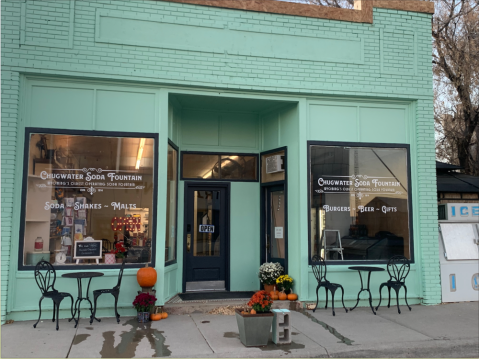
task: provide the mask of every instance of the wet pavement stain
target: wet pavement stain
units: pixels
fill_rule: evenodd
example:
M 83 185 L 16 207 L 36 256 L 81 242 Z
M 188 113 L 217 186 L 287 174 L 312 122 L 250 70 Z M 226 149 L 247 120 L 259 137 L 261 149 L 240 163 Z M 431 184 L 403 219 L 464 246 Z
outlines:
M 90 330 L 94 330 L 94 328 L 92 327 L 85 327 L 85 329 Z
M 272 342 L 272 341 L 271 333 L 268 342 L 269 343 L 265 346 L 253 347 L 259 349 L 263 351 L 274 351 L 281 350 L 286 353 L 291 354 L 291 350 L 296 349 L 304 349 L 306 345 L 296 343 L 293 341 L 289 344 L 283 344 L 277 345 Z M 224 335 L 225 338 L 237 338 L 239 341 L 239 333 L 233 332 L 225 332 Z
M 137 319 L 133 318 L 122 325 L 124 326 L 128 325 L 132 328 L 128 331 L 124 331 L 120 334 L 121 340 L 119 344 L 115 347 L 114 344 L 115 340 L 114 337 L 115 331 L 108 331 L 103 333 L 104 340 L 102 349 L 100 352 L 101 358 L 130 358 L 134 357 L 138 345 L 142 339 L 146 337 L 149 342 L 151 347 L 154 351 L 153 357 L 163 357 L 170 356 L 171 352 L 165 344 L 165 339 L 161 331 L 151 328 L 151 322 L 145 323 L 138 323 Z
M 79 344 L 87 339 L 90 335 L 91 334 L 79 334 L 77 335 L 76 335 L 73 341 L 73 345 L 75 345 Z
M 233 332 L 225 332 L 224 334 L 224 338 L 235 338 L 239 339 L 239 333 Z
M 320 321 L 313 316 L 304 309 L 297 311 L 300 313 L 306 316 L 314 322 L 322 326 L 323 327 L 340 340 L 339 343 L 343 343 L 347 345 L 351 345 L 354 341 L 347 338 L 342 335 L 336 331 L 336 329 L 323 322 Z

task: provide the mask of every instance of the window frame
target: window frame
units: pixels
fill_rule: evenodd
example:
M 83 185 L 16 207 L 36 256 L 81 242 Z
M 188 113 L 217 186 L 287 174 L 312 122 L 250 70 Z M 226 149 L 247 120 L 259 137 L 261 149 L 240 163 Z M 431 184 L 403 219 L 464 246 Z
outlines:
M 50 128 L 25 127 L 24 147 L 23 158 L 22 188 L 20 209 L 18 267 L 18 271 L 26 271 L 33 270 L 36 266 L 23 264 L 25 240 L 24 238 L 26 226 L 26 207 L 28 180 L 30 135 L 35 134 L 70 135 L 98 137 L 146 138 L 155 140 L 153 151 L 154 155 L 153 182 L 152 214 L 150 214 L 151 218 L 157 217 L 158 187 L 158 158 L 159 154 L 158 147 L 159 135 L 154 133 L 108 131 L 82 130 L 73 130 Z M 77 264 L 73 263 L 68 265 L 54 265 L 55 270 L 77 271 L 82 270 L 93 270 L 119 269 L 120 264 Z M 155 267 L 156 259 L 157 221 L 154 221 L 152 226 L 151 257 L 150 266 Z M 144 267 L 145 263 L 125 263 L 130 268 L 140 268 Z
M 258 153 L 248 153 L 226 152 L 216 152 L 194 151 L 181 151 L 180 170 L 180 180 L 183 181 L 218 182 L 260 182 L 260 159 Z M 237 179 L 233 179 L 213 178 L 205 179 L 185 177 L 183 173 L 184 159 L 183 161 L 184 154 L 192 154 L 216 156 L 230 155 L 245 156 L 256 157 L 256 180 Z
M 307 174 L 308 208 L 308 265 L 312 265 L 311 256 L 311 188 L 312 184 L 311 179 L 311 155 L 310 150 L 311 146 L 320 146 L 353 147 L 389 148 L 402 148 L 406 149 L 406 162 L 408 181 L 408 215 L 409 233 L 410 263 L 415 263 L 414 248 L 413 212 L 412 199 L 411 167 L 410 152 L 410 144 L 384 143 L 356 142 L 324 141 L 307 141 Z M 383 260 L 326 260 L 328 265 L 363 265 L 386 264 L 388 263 L 388 259 Z
M 175 228 L 175 242 L 174 259 L 169 261 L 166 261 L 166 257 L 164 263 L 165 268 L 169 266 L 177 263 L 177 259 L 178 231 L 178 203 L 179 181 L 180 183 L 179 175 L 179 171 L 177 171 L 176 176 L 176 180 L 177 184 L 176 189 L 176 197 L 175 202 L 176 200 L 175 222 L 176 223 Z M 179 148 L 174 142 L 169 139 L 168 140 L 168 145 L 170 145 L 177 153 L 177 167 L 179 170 L 180 160 L 179 155 L 180 153 Z M 165 245 L 166 243 L 166 235 L 165 237 Z M 166 226 L 165 228 L 165 235 L 166 233 Z

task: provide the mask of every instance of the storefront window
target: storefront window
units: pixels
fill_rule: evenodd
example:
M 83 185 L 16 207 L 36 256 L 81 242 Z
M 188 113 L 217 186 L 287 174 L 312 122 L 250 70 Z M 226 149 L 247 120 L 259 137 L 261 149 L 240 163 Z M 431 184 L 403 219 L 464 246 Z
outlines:
M 311 194 L 310 225 L 311 233 L 310 240 L 311 256 L 318 255 L 329 261 L 356 260 L 387 260 L 394 255 L 403 255 L 410 259 L 410 234 L 409 221 L 407 148 L 363 147 L 310 145 L 310 172 Z
M 151 251 L 155 235 L 149 221 L 154 215 L 153 199 L 154 195 L 155 139 L 145 137 L 115 137 L 92 135 L 37 133 L 27 132 L 25 192 L 23 239 L 23 265 L 35 265 L 39 260 L 44 259 L 56 265 L 81 264 L 114 264 L 126 256 L 128 263 L 145 263 L 151 261 Z
M 176 242 L 177 210 L 177 197 L 178 175 L 178 152 L 174 147 L 169 144 L 168 147 L 167 182 L 167 189 L 166 232 L 165 255 L 165 263 L 172 262 L 176 259 Z
M 182 177 L 185 179 L 208 180 L 228 180 L 251 181 L 256 181 L 258 178 L 257 174 L 258 170 L 257 165 L 258 155 L 223 154 L 201 153 L 188 153 L 186 152 L 182 154 Z

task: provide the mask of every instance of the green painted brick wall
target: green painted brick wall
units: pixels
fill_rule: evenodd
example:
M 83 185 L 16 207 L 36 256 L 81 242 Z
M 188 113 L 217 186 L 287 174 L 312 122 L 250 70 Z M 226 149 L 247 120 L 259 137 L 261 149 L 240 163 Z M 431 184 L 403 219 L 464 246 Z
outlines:
M 60 6 L 58 1 L 5 0 L 1 3 L 2 11 L 2 191 L 1 320 L 5 321 L 8 283 L 14 278 L 17 254 L 9 252 L 13 241 L 18 241 L 18 228 L 12 225 L 11 219 L 19 214 L 21 181 L 14 180 L 14 168 L 24 160 L 16 157 L 18 135 L 23 133 L 23 120 L 20 116 L 22 82 L 25 76 L 35 75 L 132 82 L 166 87 L 176 85 L 283 94 L 294 94 L 305 97 L 336 96 L 356 99 L 389 99 L 410 101 L 415 128 L 415 137 L 410 139 L 417 149 L 413 154 L 419 194 L 415 196 L 415 255 L 422 268 L 422 298 L 426 305 L 440 302 L 440 293 L 437 233 L 434 133 L 432 112 L 433 104 L 431 57 L 431 15 L 374 8 L 374 24 L 364 24 L 215 8 L 147 0 L 126 1 L 114 0 L 76 1 L 64 0 Z M 145 33 L 150 45 L 109 43 L 95 41 L 96 13 L 103 12 L 177 24 L 201 24 L 215 29 L 236 28 L 247 29 L 253 34 L 272 33 L 287 36 L 298 36 L 328 39 L 361 39 L 363 44 L 362 63 L 346 63 L 340 59 L 333 61 L 298 60 L 221 52 L 191 51 L 187 49 L 165 48 L 153 44 L 159 33 Z M 304 58 L 308 53 L 299 53 L 297 58 Z

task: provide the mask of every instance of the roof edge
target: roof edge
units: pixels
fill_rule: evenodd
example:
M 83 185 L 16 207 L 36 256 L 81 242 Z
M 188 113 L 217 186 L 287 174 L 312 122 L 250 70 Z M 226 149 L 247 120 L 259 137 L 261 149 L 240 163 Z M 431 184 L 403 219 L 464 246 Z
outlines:
M 354 9 L 346 9 L 299 3 L 288 2 L 272 0 L 154 0 L 205 6 L 269 13 L 308 17 L 362 23 L 373 23 L 373 7 L 380 8 L 434 14 L 434 3 L 425 1 L 413 0 L 355 0 Z

